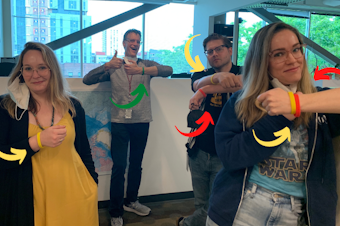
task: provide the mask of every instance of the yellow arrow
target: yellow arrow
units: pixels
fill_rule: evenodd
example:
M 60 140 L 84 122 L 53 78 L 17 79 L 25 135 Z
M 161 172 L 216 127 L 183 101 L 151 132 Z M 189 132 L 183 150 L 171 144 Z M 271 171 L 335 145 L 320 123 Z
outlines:
M 6 154 L 0 151 L 0 158 L 2 158 L 8 161 L 15 161 L 19 160 L 19 165 L 21 165 L 21 164 L 25 158 L 27 153 L 26 149 L 19 149 L 11 148 L 10 150 L 13 154 L 14 155 L 8 154 Z
M 273 133 L 276 137 L 280 137 L 278 139 L 271 141 L 263 141 L 256 137 L 254 129 L 253 131 L 253 135 L 256 141 L 263 146 L 268 147 L 274 147 L 279 145 L 285 141 L 287 138 L 290 143 L 291 139 L 291 136 L 290 129 L 287 127 L 286 127 L 281 130 Z
M 189 65 L 194 69 L 189 72 L 199 72 L 204 70 L 205 68 L 201 62 L 198 55 L 195 57 L 195 61 L 192 58 L 190 54 L 189 47 L 192 40 L 194 38 L 198 36 L 200 36 L 200 34 L 199 34 L 192 37 L 186 42 L 184 50 L 185 56 L 186 59 Z M 194 62 L 196 61 L 196 63 Z

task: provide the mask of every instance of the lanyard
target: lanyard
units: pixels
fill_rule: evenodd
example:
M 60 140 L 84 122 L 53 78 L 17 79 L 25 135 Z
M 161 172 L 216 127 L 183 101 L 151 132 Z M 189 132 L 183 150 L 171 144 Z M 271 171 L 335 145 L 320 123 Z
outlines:
M 130 80 L 128 74 L 127 77 L 129 84 L 129 96 L 131 93 L 131 87 L 132 79 L 133 75 L 131 75 L 131 79 Z

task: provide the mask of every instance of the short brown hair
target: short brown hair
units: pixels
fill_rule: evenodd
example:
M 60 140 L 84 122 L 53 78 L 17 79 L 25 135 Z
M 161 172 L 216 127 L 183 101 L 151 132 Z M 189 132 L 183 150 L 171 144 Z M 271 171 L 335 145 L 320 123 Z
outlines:
M 124 36 L 124 40 L 128 40 L 127 39 L 128 34 L 132 33 L 136 33 L 135 34 L 140 36 L 141 38 L 141 32 L 139 30 L 135 29 L 129 29 L 129 30 L 125 32 Z
M 203 45 L 205 51 L 206 49 L 206 47 L 207 43 L 213 40 L 222 40 L 225 46 L 228 48 L 232 47 L 231 41 L 225 36 L 215 33 L 210 34 L 205 40 L 204 38 Z

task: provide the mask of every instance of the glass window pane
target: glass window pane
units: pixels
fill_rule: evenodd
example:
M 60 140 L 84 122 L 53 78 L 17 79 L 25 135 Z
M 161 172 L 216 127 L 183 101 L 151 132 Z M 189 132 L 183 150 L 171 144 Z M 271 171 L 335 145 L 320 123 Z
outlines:
M 288 24 L 294 27 L 299 30 L 300 33 L 304 35 L 306 34 L 306 31 L 307 19 L 303 18 L 293 17 L 281 16 L 277 16 L 279 19 Z
M 56 0 L 40 1 L 34 0 L 27 1 L 23 0 L 12 0 L 12 8 L 13 16 L 12 14 L 13 27 L 12 32 L 13 42 L 13 55 L 19 55 L 23 49 L 26 42 L 33 41 L 45 43 L 48 43 L 55 40 L 80 30 L 80 11 L 79 0 L 60 1 Z M 85 21 L 89 22 L 91 18 L 85 15 L 83 17 Z M 82 0 L 86 2 L 88 0 Z
M 193 31 L 193 20 L 194 6 L 186 4 L 178 4 L 170 3 L 145 14 L 146 33 L 145 42 L 145 59 L 153 60 L 161 64 L 172 66 L 174 74 L 183 73 L 189 73 L 192 68 L 186 61 L 184 53 L 184 47 L 189 37 L 192 37 Z M 202 40 L 206 37 L 200 37 Z
M 244 65 L 244 61 L 251 41 L 256 32 L 262 27 L 267 24 L 263 21 L 263 20 L 254 14 L 250 12 L 239 12 L 239 18 L 242 18 L 243 21 L 239 24 L 239 31 L 238 50 L 238 54 L 237 65 L 242 66 Z
M 82 72 L 79 70 L 81 69 L 80 56 L 80 41 L 73 43 L 62 48 L 58 49 L 54 51 L 56 55 L 60 65 L 63 76 L 68 77 L 73 77 Z
M 84 28 L 88 27 L 92 25 L 96 24 L 113 17 L 118 15 L 135 8 L 142 5 L 142 3 L 129 2 L 111 1 L 102 1 L 92 0 L 86 1 L 82 0 L 85 4 L 85 7 L 88 3 L 88 10 L 89 11 L 85 12 L 85 15 L 91 18 L 91 23 L 88 23 L 84 24 Z
M 339 58 L 340 56 L 340 46 L 339 48 L 340 42 L 339 36 L 340 24 L 340 16 L 334 16 L 322 15 L 312 14 L 311 19 L 310 39 L 312 40 Z M 323 60 L 318 60 L 318 65 L 320 69 L 324 67 L 323 65 L 330 65 L 330 67 L 334 67 L 336 65 L 325 64 Z

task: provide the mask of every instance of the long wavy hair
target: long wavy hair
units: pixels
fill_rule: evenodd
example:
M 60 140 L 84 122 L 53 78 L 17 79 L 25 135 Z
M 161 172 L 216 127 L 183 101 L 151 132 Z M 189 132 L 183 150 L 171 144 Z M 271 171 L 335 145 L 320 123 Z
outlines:
M 266 110 L 263 108 L 257 100 L 258 95 L 268 90 L 270 82 L 270 76 L 268 72 L 269 62 L 269 54 L 272 40 L 274 35 L 279 32 L 286 29 L 291 31 L 296 34 L 300 44 L 303 44 L 303 40 L 298 30 L 291 26 L 282 22 L 276 22 L 266 26 L 257 31 L 252 40 L 245 59 L 243 74 L 243 88 L 236 102 L 235 110 L 238 118 L 241 122 L 244 120 L 248 128 L 252 126 L 256 122 L 267 114 Z M 306 59 L 304 58 L 303 63 L 302 76 L 297 85 L 297 90 L 305 94 L 312 93 L 317 91 L 312 82 L 307 66 Z M 300 117 L 294 120 L 295 128 L 302 124 L 307 126 L 312 116 L 312 113 L 307 113 L 303 112 Z
M 20 83 L 24 83 L 24 79 L 21 75 L 21 70 L 23 66 L 23 59 L 26 53 L 30 50 L 36 50 L 41 52 L 43 59 L 46 64 L 50 69 L 51 77 L 48 86 L 49 97 L 53 107 L 59 110 L 63 114 L 70 110 L 72 114 L 72 117 L 75 117 L 76 113 L 74 106 L 70 98 L 75 98 L 70 92 L 66 81 L 63 77 L 61 71 L 58 61 L 53 51 L 47 46 L 41 43 L 33 42 L 28 42 L 19 57 L 19 61 L 18 62 L 12 71 L 8 83 L 8 87 L 18 76 L 20 80 Z M 6 95 L 2 102 L 3 107 L 6 109 L 12 118 L 15 118 L 15 112 L 16 104 L 10 97 L 10 95 Z M 34 112 L 38 112 L 38 102 L 30 95 L 28 110 Z

